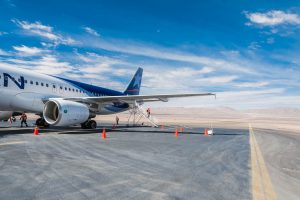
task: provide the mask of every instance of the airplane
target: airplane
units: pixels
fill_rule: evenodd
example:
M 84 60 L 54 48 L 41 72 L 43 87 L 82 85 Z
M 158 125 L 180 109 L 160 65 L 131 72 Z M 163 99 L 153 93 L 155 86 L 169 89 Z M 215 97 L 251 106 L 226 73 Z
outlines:
M 7 68 L 0 66 L 0 112 L 5 113 L 20 113 L 25 112 L 38 114 L 40 118 L 36 119 L 36 125 L 45 127 L 52 126 L 67 126 L 79 124 L 85 129 L 94 129 L 98 126 L 94 119 L 98 115 L 104 115 L 117 113 L 126 111 L 131 109 L 146 102 L 160 101 L 167 102 L 169 98 L 176 98 L 198 96 L 203 96 L 216 95 L 212 93 L 174 94 L 139 95 L 143 72 L 143 68 L 138 68 L 136 72 L 124 92 L 114 90 L 96 86 L 77 81 L 56 76 L 39 73 L 25 69 L 17 68 Z

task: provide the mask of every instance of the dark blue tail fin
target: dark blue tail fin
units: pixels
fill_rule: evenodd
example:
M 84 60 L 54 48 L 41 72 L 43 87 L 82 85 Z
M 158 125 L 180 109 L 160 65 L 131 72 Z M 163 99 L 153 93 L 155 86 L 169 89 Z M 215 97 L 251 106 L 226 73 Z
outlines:
M 142 68 L 138 68 L 134 76 L 130 82 L 127 88 L 124 92 L 125 95 L 138 95 L 140 91 L 140 89 L 142 78 L 143 70 Z

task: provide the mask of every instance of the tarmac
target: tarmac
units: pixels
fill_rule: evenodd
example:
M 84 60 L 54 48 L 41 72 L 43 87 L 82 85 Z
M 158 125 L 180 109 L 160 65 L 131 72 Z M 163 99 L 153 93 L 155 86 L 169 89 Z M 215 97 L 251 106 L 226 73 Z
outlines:
M 101 136 L 102 127 L 96 130 L 83 130 L 78 127 L 41 129 L 38 136 L 33 136 L 33 128 L 8 127 L 7 123 L 0 123 L 0 166 L 0 199 L 123 199 L 226 199 L 254 199 L 252 183 L 253 169 L 251 161 L 251 148 L 248 129 L 214 129 L 215 135 L 211 136 L 203 136 L 203 127 L 193 128 L 184 128 L 184 132 L 175 137 L 174 133 L 175 127 L 156 128 L 146 127 L 131 127 L 121 126 L 114 129 L 110 126 L 106 126 L 107 137 L 104 141 Z M 284 137 L 287 143 L 294 142 L 288 147 L 293 149 L 293 153 L 284 156 L 290 165 L 281 162 L 281 158 L 274 149 L 269 149 L 272 145 L 260 149 L 264 157 L 271 176 L 271 183 L 278 199 L 284 199 L 285 193 L 291 193 L 287 199 L 299 199 L 298 185 L 300 180 L 299 169 L 299 139 Z M 270 130 L 266 135 L 255 133 L 259 146 L 263 146 L 264 142 L 273 141 L 269 137 L 275 137 L 279 142 L 281 135 L 275 135 Z M 276 178 L 286 179 L 288 189 L 281 187 Z M 286 165 L 283 174 L 278 175 L 282 165 Z M 292 182 L 289 182 L 289 177 L 294 177 Z M 254 129 L 254 131 L 267 131 Z

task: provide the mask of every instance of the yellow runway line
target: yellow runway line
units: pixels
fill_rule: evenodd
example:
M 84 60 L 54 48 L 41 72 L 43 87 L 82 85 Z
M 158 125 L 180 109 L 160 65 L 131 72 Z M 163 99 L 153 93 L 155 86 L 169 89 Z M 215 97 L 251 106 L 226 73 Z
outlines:
M 249 133 L 250 137 L 249 138 L 250 142 L 251 154 L 251 164 L 252 186 L 252 194 L 253 200 L 275 200 L 277 199 L 276 194 L 274 191 L 270 176 L 264 161 L 262 154 L 255 137 L 253 129 L 249 123 Z
M 23 144 L 28 142 L 24 141 L 13 141 L 15 142 L 10 142 L 0 143 L 0 146 L 12 145 L 17 144 Z

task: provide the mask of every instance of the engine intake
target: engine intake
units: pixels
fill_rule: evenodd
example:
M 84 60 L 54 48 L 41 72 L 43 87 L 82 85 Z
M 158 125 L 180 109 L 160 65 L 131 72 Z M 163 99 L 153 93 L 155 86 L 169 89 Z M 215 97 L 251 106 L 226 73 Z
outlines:
M 54 99 L 56 100 L 50 100 L 45 104 L 43 112 L 43 116 L 46 122 L 51 125 L 58 126 L 65 126 L 77 124 L 80 124 L 87 121 L 90 117 L 90 112 L 88 107 L 84 104 L 76 102 L 65 100 L 58 100 Z

